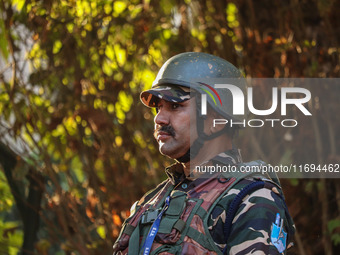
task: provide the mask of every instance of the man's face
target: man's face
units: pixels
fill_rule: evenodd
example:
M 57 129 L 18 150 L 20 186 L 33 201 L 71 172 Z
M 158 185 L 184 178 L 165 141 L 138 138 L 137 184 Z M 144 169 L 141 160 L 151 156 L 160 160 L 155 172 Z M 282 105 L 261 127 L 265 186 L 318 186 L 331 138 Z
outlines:
M 195 109 L 195 100 L 193 97 L 192 99 L 185 101 L 181 103 L 177 103 L 171 102 L 161 99 L 158 104 L 158 112 L 154 119 L 155 125 L 155 131 L 154 136 L 159 144 L 159 149 L 162 154 L 174 159 L 178 158 L 184 155 L 190 147 L 190 117 L 192 123 L 196 123 L 193 118 L 196 118 Z

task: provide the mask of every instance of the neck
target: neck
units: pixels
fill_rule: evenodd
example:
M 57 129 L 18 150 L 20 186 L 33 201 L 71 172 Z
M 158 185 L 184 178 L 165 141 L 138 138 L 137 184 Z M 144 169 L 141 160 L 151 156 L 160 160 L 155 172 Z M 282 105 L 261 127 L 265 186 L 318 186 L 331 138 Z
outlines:
M 195 170 L 196 166 L 198 166 L 207 161 L 208 161 L 217 155 L 228 150 L 232 149 L 232 144 L 231 140 L 228 136 L 224 135 L 226 136 L 221 136 L 217 137 L 214 139 L 206 141 L 196 157 L 188 162 L 187 163 L 183 163 L 184 175 L 189 176 L 192 171 Z

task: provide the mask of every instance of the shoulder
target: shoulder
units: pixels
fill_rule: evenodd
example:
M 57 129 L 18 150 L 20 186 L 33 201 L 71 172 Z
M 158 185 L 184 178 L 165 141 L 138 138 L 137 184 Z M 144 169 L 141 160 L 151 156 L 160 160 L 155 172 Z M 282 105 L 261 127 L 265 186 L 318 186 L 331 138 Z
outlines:
M 256 250 L 264 250 L 271 251 L 272 248 L 277 249 L 271 244 L 271 229 L 278 214 L 284 221 L 284 228 L 286 232 L 294 233 L 294 228 L 293 223 L 289 215 L 280 186 L 269 180 L 260 180 L 264 185 L 257 185 L 259 180 L 251 179 L 243 179 L 238 183 L 221 199 L 213 210 L 208 221 L 209 229 L 212 236 L 215 242 L 221 249 L 225 249 L 225 244 L 228 243 L 228 250 L 243 250 L 243 247 L 252 247 Z M 252 189 L 255 185 L 257 187 Z

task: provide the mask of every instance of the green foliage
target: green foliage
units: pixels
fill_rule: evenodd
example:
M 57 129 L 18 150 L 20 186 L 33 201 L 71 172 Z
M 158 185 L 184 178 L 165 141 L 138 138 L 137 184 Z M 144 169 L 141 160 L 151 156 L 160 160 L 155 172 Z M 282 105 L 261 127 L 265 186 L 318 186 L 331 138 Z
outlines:
M 0 50 L 5 66 L 0 66 L 0 126 L 12 139 L 11 149 L 17 149 L 26 166 L 20 165 L 16 168 L 14 182 L 20 186 L 23 198 L 27 199 L 32 176 L 41 175 L 38 187 L 43 196 L 39 211 L 41 219 L 35 250 L 38 254 L 108 254 L 132 203 L 164 177 L 163 169 L 169 162 L 159 155 L 153 136 L 153 112 L 143 107 L 139 101 L 139 92 L 150 87 L 157 72 L 166 59 L 177 53 L 185 51 L 201 51 L 216 54 L 239 66 L 247 76 L 256 77 L 336 77 L 339 67 L 336 27 L 331 21 L 336 13 L 332 1 L 307 5 L 295 1 L 279 2 L 207 1 L 162 1 L 62 0 L 38 1 L 0 0 Z M 316 157 L 316 150 L 305 152 L 306 143 L 311 149 L 314 134 L 309 123 L 303 123 L 303 129 L 297 129 L 292 142 L 282 141 L 285 131 L 262 130 L 241 141 L 245 158 L 261 158 L 269 162 L 305 162 Z M 2 244 L 10 253 L 9 247 L 20 247 L 23 233 L 17 221 L 0 219 L 0 236 L 11 227 L 7 238 Z M 4 177 L 0 171 L 0 210 L 8 212 L 14 209 L 14 200 Z M 295 179 L 288 184 L 294 198 L 296 194 L 318 197 L 315 193 L 316 181 L 305 182 Z M 337 222 L 330 221 L 328 226 L 334 243 L 338 244 Z M 321 123 L 327 123 L 329 116 L 317 116 Z M 309 230 L 316 236 L 320 234 L 319 228 Z M 323 90 L 324 95 L 335 96 L 330 90 Z M 315 19 L 309 16 L 321 18 L 322 22 L 314 25 Z M 335 112 L 330 104 L 326 104 L 329 109 L 324 112 Z M 332 139 L 323 131 L 323 140 Z M 299 201 L 307 208 L 312 211 L 306 201 Z M 262 152 L 253 144 L 263 144 Z M 298 224 L 303 224 L 309 220 L 298 219 Z M 306 243 L 314 243 L 305 236 Z M 324 145 L 326 155 L 330 150 Z M 279 141 L 273 147 L 272 141 Z M 0 141 L 5 137 L 1 132 Z M 19 141 L 26 145 L 21 147 Z
M 14 139 L 23 140 L 29 148 L 23 156 L 27 163 L 45 177 L 41 187 L 46 190 L 41 209 L 46 212 L 39 234 L 42 240 L 37 243 L 37 250 L 42 253 L 56 253 L 58 249 L 84 251 L 83 249 L 94 252 L 109 249 L 116 236 L 126 209 L 130 206 L 130 201 L 141 195 L 145 187 L 142 182 L 138 187 L 130 179 L 139 179 L 146 174 L 151 175 L 147 170 L 149 163 L 145 158 L 158 158 L 159 154 L 152 141 L 152 123 L 146 124 L 138 108 L 139 102 L 135 100 L 143 87 L 150 87 L 155 76 L 154 72 L 163 61 L 162 55 L 166 53 L 161 42 L 148 41 L 150 48 L 144 46 L 149 34 L 142 35 L 141 31 L 147 32 L 150 28 L 145 27 L 143 7 L 138 1 L 54 1 L 47 3 L 36 1 L 5 2 L 5 9 L 1 10 L 13 21 L 0 23 L 0 25 L 10 24 L 12 32 L 21 35 L 13 39 L 13 43 L 22 47 L 29 69 L 25 69 L 25 80 L 21 80 L 20 68 L 14 73 L 6 75 L 0 84 L 0 104 L 3 120 L 8 122 Z M 156 184 L 163 173 L 152 173 L 148 187 Z M 20 29 L 34 39 L 27 45 Z M 56 229 L 55 234 L 60 238 L 51 238 L 50 233 L 51 229 Z M 135 152 L 139 148 L 144 150 L 143 156 Z M 7 15 L 11 7 L 14 13 L 11 17 Z M 114 222 L 111 215 L 114 211 L 117 216 Z M 148 133 L 150 137 L 144 138 L 140 135 Z M 121 193 L 121 187 L 125 187 L 128 191 Z M 1 46 L 8 42 L 3 40 Z M 138 166 L 139 171 L 132 169 Z M 5 48 L 1 47 L 3 53 Z
M 331 238 L 334 244 L 336 245 L 340 245 L 340 230 L 339 232 L 340 226 L 340 220 L 338 219 L 333 219 L 335 220 L 330 220 L 328 223 L 328 229 L 331 234 Z M 336 231 L 334 230 L 339 229 Z
M 1 254 L 17 255 L 20 250 L 22 243 L 23 238 L 23 234 L 22 230 L 18 229 L 18 223 L 16 222 L 10 222 L 6 221 L 5 223 L 1 217 L 0 220 L 0 250 Z
M 0 174 L 0 198 L 1 196 L 0 205 L 0 212 L 4 212 L 8 210 L 12 207 L 14 203 L 13 199 L 12 194 L 8 185 L 6 181 L 6 179 L 1 169 Z
M 18 221 L 14 221 L 8 220 L 9 216 L 10 216 L 10 212 L 14 204 L 14 199 L 7 183 L 4 175 L 2 169 L 0 169 L 0 229 L 0 254 L 7 254 L 14 255 L 18 253 L 22 244 L 23 240 L 23 232 Z
M 0 19 L 0 51 L 6 61 L 7 59 L 9 54 L 8 51 L 8 47 L 5 34 L 5 28 L 3 19 Z

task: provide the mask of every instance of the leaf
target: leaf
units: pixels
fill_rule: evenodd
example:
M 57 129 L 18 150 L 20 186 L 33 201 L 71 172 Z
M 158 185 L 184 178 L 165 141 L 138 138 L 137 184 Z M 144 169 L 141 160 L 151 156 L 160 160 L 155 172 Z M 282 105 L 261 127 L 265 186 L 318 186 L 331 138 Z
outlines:
M 62 44 L 60 40 L 57 40 L 54 42 L 53 51 L 52 50 L 53 54 L 57 54 L 60 50 L 62 46 Z
M 127 4 L 125 2 L 121 1 L 115 1 L 113 6 L 114 6 L 113 8 L 114 12 L 114 16 L 117 17 L 126 9 Z
M 328 223 L 328 229 L 330 233 L 331 231 L 331 233 L 338 227 L 340 227 L 340 220 L 338 219 L 332 219 L 334 220 L 330 220 Z
M 103 226 L 99 226 L 99 228 L 98 226 L 96 230 L 98 234 L 103 240 L 105 240 L 106 236 L 106 234 L 105 227 Z
M 5 35 L 5 28 L 3 19 L 0 19 L 0 51 L 6 61 L 7 61 L 9 53 L 8 50 L 8 44 Z

